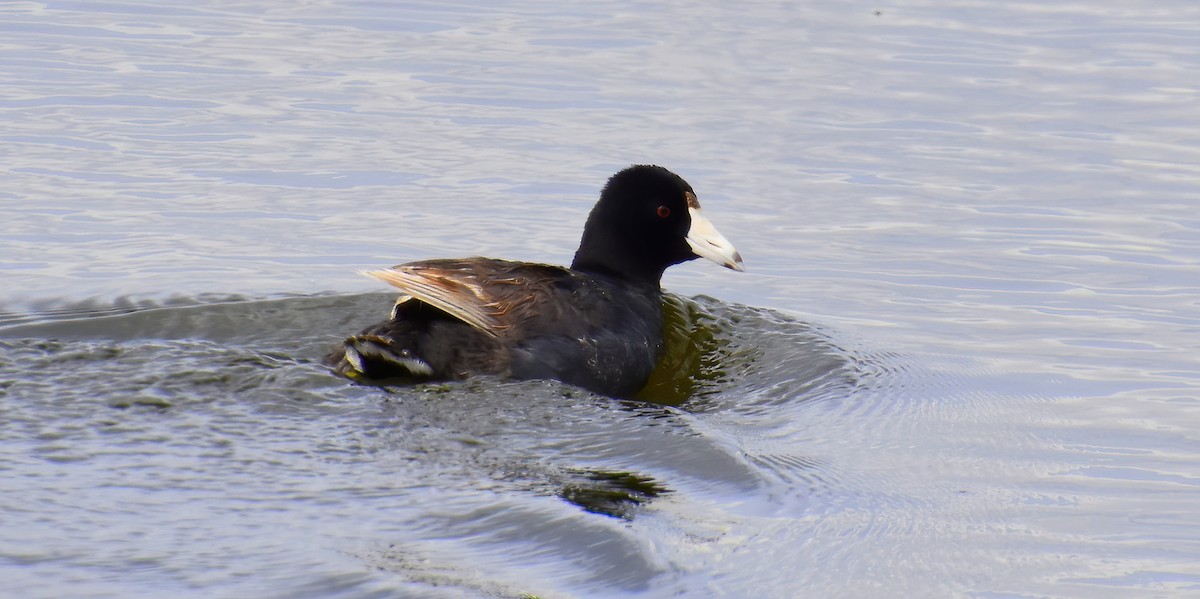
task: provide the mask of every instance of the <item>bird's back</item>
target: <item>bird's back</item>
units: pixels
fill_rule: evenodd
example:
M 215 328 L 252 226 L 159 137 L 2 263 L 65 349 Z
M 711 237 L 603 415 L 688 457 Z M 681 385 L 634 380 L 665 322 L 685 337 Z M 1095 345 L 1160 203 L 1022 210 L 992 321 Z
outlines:
M 406 264 L 373 274 L 403 290 L 391 318 L 348 339 L 336 362 L 340 371 L 373 379 L 399 377 L 420 380 L 458 379 L 473 374 L 496 374 L 522 379 L 557 379 L 601 393 L 620 396 L 634 394 L 646 381 L 660 354 L 662 327 L 661 296 L 657 286 L 631 285 L 618 279 L 553 266 L 479 258 L 435 260 Z

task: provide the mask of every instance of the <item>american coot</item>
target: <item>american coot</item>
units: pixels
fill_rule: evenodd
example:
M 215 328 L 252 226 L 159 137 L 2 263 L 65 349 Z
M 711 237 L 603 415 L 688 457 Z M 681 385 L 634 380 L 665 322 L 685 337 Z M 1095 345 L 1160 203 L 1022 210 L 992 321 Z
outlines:
M 743 270 L 740 254 L 702 215 L 694 190 L 681 177 L 660 166 L 634 165 L 610 177 L 586 222 L 581 241 L 570 268 L 476 257 L 420 261 L 365 273 L 402 290 L 389 319 L 347 339 L 327 360 L 340 373 L 356 380 L 398 380 L 410 382 L 459 379 L 475 374 L 494 374 L 520 379 L 557 379 L 598 393 L 619 397 L 633 395 L 647 382 L 663 347 L 662 275 L 666 267 L 702 256 L 733 270 Z

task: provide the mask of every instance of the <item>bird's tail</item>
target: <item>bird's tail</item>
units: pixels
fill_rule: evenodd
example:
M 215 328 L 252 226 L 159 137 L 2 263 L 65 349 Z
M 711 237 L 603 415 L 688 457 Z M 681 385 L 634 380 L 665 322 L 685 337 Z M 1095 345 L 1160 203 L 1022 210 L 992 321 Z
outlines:
M 344 341 L 341 356 L 337 357 L 335 368 L 342 375 L 355 380 L 366 379 L 376 380 L 398 378 L 413 380 L 426 380 L 435 373 L 429 363 L 417 356 L 409 349 L 401 346 L 389 337 L 376 334 L 363 334 L 350 337 Z

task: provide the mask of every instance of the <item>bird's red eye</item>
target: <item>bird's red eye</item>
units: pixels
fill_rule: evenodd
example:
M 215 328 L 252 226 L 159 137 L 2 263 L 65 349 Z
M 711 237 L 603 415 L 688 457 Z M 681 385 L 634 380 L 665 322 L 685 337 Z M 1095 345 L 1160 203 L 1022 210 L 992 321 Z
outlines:
M 661 218 L 667 218 L 671 212 L 670 208 L 664 205 L 660 205 L 657 209 L 656 214 Z

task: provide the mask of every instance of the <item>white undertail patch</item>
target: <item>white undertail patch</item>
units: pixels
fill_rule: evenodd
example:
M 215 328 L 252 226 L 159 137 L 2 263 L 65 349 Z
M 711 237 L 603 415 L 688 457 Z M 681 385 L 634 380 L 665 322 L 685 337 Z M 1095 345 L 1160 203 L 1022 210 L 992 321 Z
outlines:
M 431 376 L 434 372 L 431 366 L 425 361 L 415 356 L 407 349 L 396 350 L 388 346 L 386 340 L 367 337 L 352 337 L 346 341 L 345 359 L 360 373 L 366 374 L 365 359 L 380 360 L 399 366 L 411 374 L 418 377 Z

